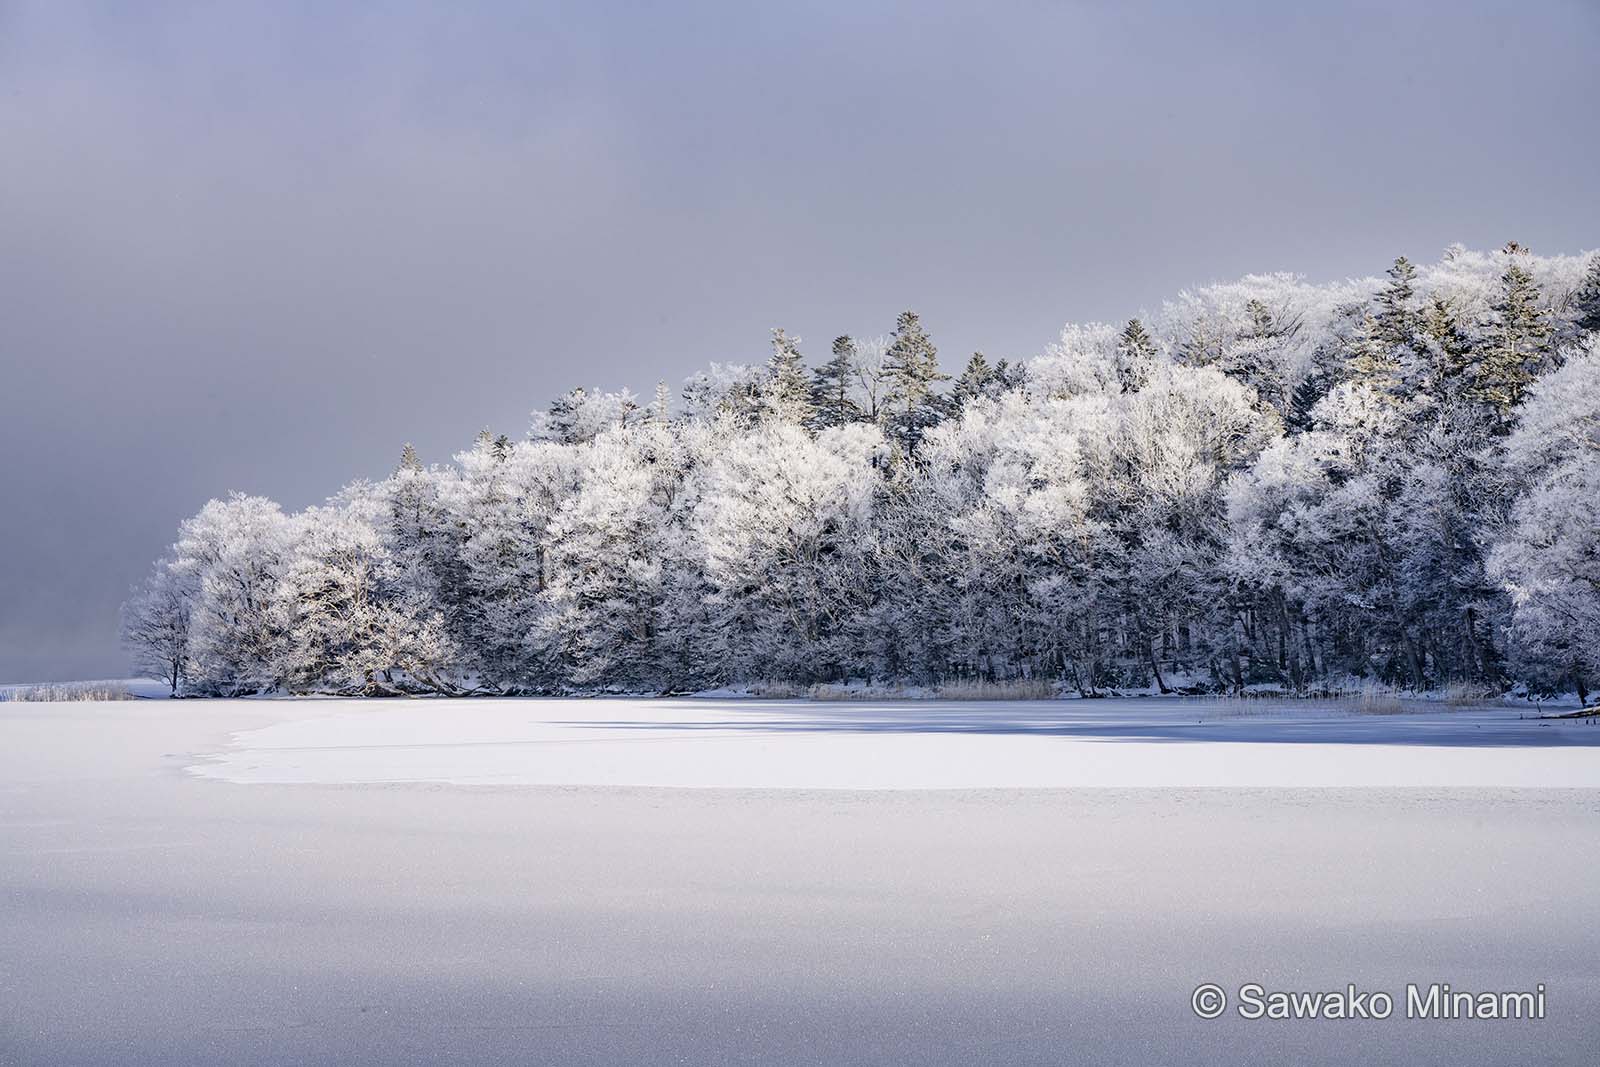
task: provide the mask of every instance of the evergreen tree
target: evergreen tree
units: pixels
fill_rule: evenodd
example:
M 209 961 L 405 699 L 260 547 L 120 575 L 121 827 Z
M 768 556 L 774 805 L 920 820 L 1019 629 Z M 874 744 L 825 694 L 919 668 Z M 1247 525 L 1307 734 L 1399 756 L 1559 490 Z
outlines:
M 951 409 L 957 413 L 972 399 L 993 394 L 997 380 L 996 371 L 991 368 L 982 352 L 975 352 L 968 362 L 962 373 L 955 381 L 950 398 Z
M 660 380 L 657 384 L 655 395 L 650 414 L 653 421 L 659 425 L 668 425 L 671 420 L 672 398 L 671 390 L 665 380 Z
M 1506 270 L 1502 275 L 1500 295 L 1492 307 L 1492 314 L 1472 368 L 1470 394 L 1473 399 L 1495 410 L 1502 429 L 1509 428 L 1512 414 L 1549 355 L 1551 330 L 1547 309 L 1541 306 L 1541 295 L 1532 275 L 1520 261 L 1521 250 L 1513 244 L 1506 247 L 1510 254 Z
M 1285 343 L 1298 327 L 1292 322 L 1280 323 L 1270 308 L 1260 298 L 1250 298 L 1245 305 L 1247 320 L 1236 338 L 1222 345 L 1211 365 L 1254 390 L 1261 408 L 1281 415 L 1288 404 L 1284 357 Z M 1153 366 L 1153 353 L 1146 360 L 1146 365 Z
M 1375 319 L 1375 335 L 1390 347 L 1411 345 L 1420 320 L 1411 303 L 1415 295 L 1414 283 L 1416 275 L 1415 267 L 1405 256 L 1397 258 L 1387 272 L 1391 280 L 1379 293 L 1377 298 L 1378 310 Z
M 577 387 L 552 400 L 544 417 L 544 424 L 547 434 L 553 439 L 565 443 L 578 441 L 582 436 L 577 429 L 588 399 L 587 392 L 583 387 Z
M 836 337 L 832 345 L 832 358 L 813 372 L 811 398 L 814 414 L 813 423 L 815 428 L 822 429 L 858 421 L 862 418 L 862 411 L 851 395 L 851 381 L 856 369 L 857 348 L 854 340 L 847 335 Z
M 1387 400 L 1394 400 L 1400 368 L 1393 357 L 1393 350 L 1379 338 L 1375 319 L 1369 315 L 1363 322 L 1349 350 L 1346 362 L 1346 377 L 1351 381 L 1370 386 L 1377 395 Z
M 936 349 L 915 312 L 907 310 L 899 315 L 885 364 L 891 391 L 889 434 L 907 456 L 914 456 L 924 432 L 939 422 L 945 413 L 943 399 L 933 390 L 937 383 L 949 378 L 939 370 Z
M 1135 318 L 1129 321 L 1119 337 L 1116 348 L 1116 372 L 1118 380 L 1124 392 L 1135 391 L 1142 388 L 1148 382 L 1156 360 L 1158 350 L 1155 342 L 1139 319 Z
M 1583 280 L 1573 297 L 1574 311 L 1573 322 L 1576 329 L 1588 333 L 1600 333 L 1600 254 L 1596 254 L 1591 257 Z
M 763 387 L 762 398 L 763 407 L 770 416 L 778 421 L 803 425 L 807 424 L 813 415 L 810 383 L 805 365 L 798 347 L 799 339 L 788 336 L 781 327 L 772 330 L 772 354 L 769 358 L 767 380 Z
M 1446 301 L 1436 297 L 1422 315 L 1422 328 L 1429 342 L 1431 367 L 1426 386 L 1443 404 L 1460 398 L 1465 378 L 1472 366 L 1472 344 L 1454 312 Z
M 994 388 L 997 393 L 1003 393 L 1020 388 L 1026 383 L 1027 375 L 1026 365 L 1002 358 L 994 367 Z
M 453 678 L 464 665 L 450 637 L 462 633 L 463 622 L 471 610 L 463 560 L 461 524 L 452 520 L 440 486 L 455 483 L 454 473 L 425 469 L 408 445 L 398 469 L 382 486 L 388 503 L 383 540 L 393 568 L 392 582 L 396 601 L 407 608 L 409 617 L 419 621 L 413 632 L 421 634 L 426 628 L 419 620 L 438 619 L 440 659 L 425 671 L 414 658 L 408 668 L 411 678 L 427 688 L 442 692 L 458 691 Z
M 566 444 L 588 443 L 607 429 L 628 425 L 639 408 L 637 397 L 627 388 L 614 392 L 578 387 L 555 399 L 546 411 L 534 413 L 529 436 L 536 441 L 550 441 Z
M 1348 373 L 1353 380 L 1370 386 L 1385 403 L 1400 405 L 1408 396 L 1407 379 L 1415 374 L 1417 363 L 1415 355 L 1416 336 L 1420 325 L 1419 316 L 1411 304 L 1415 294 L 1415 268 L 1404 256 L 1397 258 L 1387 273 L 1391 280 L 1376 296 L 1377 310 L 1365 317 L 1348 360 Z
M 1333 384 L 1329 375 L 1319 368 L 1314 368 L 1298 382 L 1293 390 L 1285 417 L 1285 424 L 1292 432 L 1303 433 L 1315 428 L 1312 411 L 1316 404 L 1326 396 Z

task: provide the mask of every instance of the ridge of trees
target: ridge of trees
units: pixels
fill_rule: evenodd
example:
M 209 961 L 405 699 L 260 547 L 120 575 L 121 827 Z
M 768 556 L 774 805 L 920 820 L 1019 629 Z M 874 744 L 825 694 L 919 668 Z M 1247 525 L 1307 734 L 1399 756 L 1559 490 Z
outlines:
M 1600 661 L 1600 255 L 1541 258 L 1514 244 L 1490 254 L 1453 247 L 1434 265 L 1396 259 L 1384 279 L 1313 285 L 1281 273 L 1199 288 L 1123 325 L 1069 325 L 1043 355 L 1020 363 L 973 354 L 951 378 L 921 317 L 907 310 L 884 340 L 836 337 L 824 363 L 807 366 L 798 339 L 778 328 L 764 362 L 714 365 L 644 405 L 628 390 L 573 389 L 536 414 L 525 439 L 484 433 L 451 464 L 426 466 L 408 444 L 388 478 L 352 483 L 324 506 L 289 515 L 264 498 L 238 495 L 202 507 L 124 609 L 124 637 L 140 672 L 168 679 L 175 693 L 685 691 L 744 681 L 1058 679 L 1086 695 L 1121 689 L 1237 689 L 1262 682 L 1297 691 L 1358 677 L 1426 691 L 1450 684 L 1588 693 Z

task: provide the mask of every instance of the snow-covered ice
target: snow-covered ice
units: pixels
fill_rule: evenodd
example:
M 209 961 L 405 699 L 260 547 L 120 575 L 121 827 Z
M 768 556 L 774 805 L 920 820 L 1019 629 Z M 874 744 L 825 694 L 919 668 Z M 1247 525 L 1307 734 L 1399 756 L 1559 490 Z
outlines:
M 1073 765 L 1145 755 L 1175 773 L 1174 751 L 1248 749 L 1257 775 L 1267 759 L 1407 759 L 1415 772 L 1466 751 L 1488 761 L 1597 756 L 1594 727 L 1516 721 L 1515 711 L 1433 712 L 1412 718 L 1184 723 L 1182 705 L 818 705 L 709 701 L 340 701 L 256 700 L 0 705 L 0 1064 L 214 1063 L 1108 1063 L 1589 1063 L 1600 1032 L 1590 993 L 1600 940 L 1586 903 L 1600 890 L 1600 791 L 1553 789 L 676 789 L 416 783 L 234 785 L 188 772 L 279 768 L 380 769 L 408 741 L 423 742 L 410 773 L 444 774 L 463 750 L 506 763 L 637 777 L 645 756 L 612 746 L 655 746 L 657 774 L 710 784 L 787 765 L 793 782 L 820 781 L 826 761 L 861 743 L 849 780 L 892 780 L 870 760 L 949 750 L 916 772 L 956 777 L 958 751 L 992 781 L 1000 763 L 988 744 L 1032 745 Z M 1190 992 L 1203 981 L 1320 989 L 1447 981 L 1459 988 L 1549 988 L 1550 1016 L 1539 1023 L 1201 1022 L 1189 1010 Z M 344 737 L 350 763 L 306 763 Z
M 1245 715 L 1218 703 L 1153 700 L 964 703 L 604 699 L 495 699 L 463 701 L 318 701 L 302 703 L 302 716 L 235 735 L 231 744 L 189 768 L 195 775 L 244 783 L 424 783 L 820 789 L 958 789 L 1110 787 L 1600 787 L 1600 727 L 1584 720 L 1534 719 L 1526 709 L 1418 706 L 1403 714 L 1369 715 L 1338 711 L 1332 704 L 1252 704 Z

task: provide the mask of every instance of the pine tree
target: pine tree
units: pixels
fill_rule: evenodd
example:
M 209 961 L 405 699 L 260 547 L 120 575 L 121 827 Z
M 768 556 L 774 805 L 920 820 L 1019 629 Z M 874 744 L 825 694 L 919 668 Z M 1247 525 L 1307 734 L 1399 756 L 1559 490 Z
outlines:
M 576 429 L 581 420 L 581 415 L 588 399 L 586 390 L 582 387 L 576 387 L 568 392 L 552 400 L 544 419 L 550 438 L 566 444 L 578 440 L 580 436 Z
M 1492 307 L 1492 317 L 1474 361 L 1469 395 L 1476 401 L 1494 409 L 1499 417 L 1501 429 L 1509 429 L 1511 413 L 1518 405 L 1549 354 L 1551 329 L 1547 310 L 1540 305 L 1541 294 L 1532 275 L 1519 260 L 1520 247 L 1507 246 L 1510 257 L 1501 279 L 1501 294 Z
M 1224 373 L 1254 390 L 1262 410 L 1282 414 L 1288 405 L 1284 363 L 1284 342 L 1298 328 L 1293 321 L 1283 323 L 1260 298 L 1250 298 L 1245 305 L 1249 323 L 1241 328 L 1237 337 L 1223 344 L 1211 363 Z M 1123 336 L 1136 343 L 1138 337 L 1125 330 Z M 1153 361 L 1153 352 L 1143 358 L 1147 365 Z
M 414 472 L 422 470 L 422 464 L 412 444 L 408 442 L 404 445 L 398 470 Z
M 996 383 L 996 372 L 988 363 L 982 351 L 973 353 L 962 373 L 955 381 L 950 398 L 951 409 L 957 413 L 971 400 L 991 394 Z
M 1575 313 L 1573 317 L 1576 329 L 1589 333 L 1600 333 L 1600 254 L 1595 254 L 1591 258 L 1583 280 L 1573 297 L 1573 302 Z
M 1388 346 L 1378 338 L 1375 319 L 1369 315 L 1363 322 L 1349 349 L 1346 361 L 1346 376 L 1350 380 L 1371 386 L 1381 397 L 1392 398 L 1398 374 L 1398 367 Z
M 1472 347 L 1471 340 L 1462 329 L 1457 317 L 1446 301 L 1436 297 L 1423 314 L 1422 323 L 1423 331 L 1430 343 L 1431 365 L 1429 385 L 1442 401 L 1453 399 L 1459 394 L 1465 377 L 1471 368 Z
M 463 532 L 461 524 L 450 519 L 449 504 L 440 491 L 441 483 L 451 481 L 454 475 L 424 468 L 409 445 L 395 474 L 383 484 L 387 497 L 387 517 L 382 536 L 393 572 L 391 578 L 395 600 L 417 624 L 413 631 L 419 639 L 433 626 L 437 631 L 430 642 L 439 654 L 430 669 L 421 669 L 421 644 L 410 645 L 410 652 L 419 654 L 406 669 L 415 683 L 439 692 L 456 692 L 457 674 L 464 666 L 452 638 L 461 634 L 462 622 L 471 609 L 461 552 Z M 374 513 L 383 513 L 384 497 L 374 498 Z
M 1270 335 L 1273 331 L 1273 316 L 1271 311 L 1262 300 L 1253 297 L 1247 301 L 1245 309 L 1249 316 L 1251 324 L 1250 335 L 1255 336 L 1263 336 Z
M 907 310 L 899 315 L 885 364 L 891 391 L 889 433 L 907 456 L 913 456 L 924 432 L 939 422 L 945 413 L 944 399 L 934 392 L 935 383 L 949 379 L 939 369 L 936 349 L 915 312 Z
M 1387 273 L 1391 280 L 1377 296 L 1378 310 L 1375 320 L 1375 333 L 1380 340 L 1391 346 L 1412 345 L 1419 322 L 1418 315 L 1411 305 L 1415 292 L 1414 284 L 1416 269 L 1405 256 L 1396 259 Z
M 613 392 L 575 388 L 553 400 L 546 411 L 534 413 L 529 435 L 532 440 L 570 444 L 586 443 L 607 430 L 628 425 L 639 408 L 636 396 L 626 388 Z
M 1406 379 L 1415 374 L 1417 361 L 1415 356 L 1416 334 L 1420 325 L 1418 316 L 1411 304 L 1414 294 L 1415 268 L 1404 256 L 1397 258 L 1387 273 L 1391 280 L 1376 296 L 1377 310 L 1365 317 L 1347 361 L 1347 372 L 1353 380 L 1370 386 L 1380 398 L 1391 404 L 1399 405 L 1407 397 Z
M 659 380 L 657 384 L 650 414 L 651 420 L 660 425 L 667 425 L 671 422 L 672 399 L 671 389 L 665 380 Z
M 772 353 L 768 362 L 768 377 L 762 392 L 763 407 L 771 417 L 779 421 L 804 425 L 812 419 L 811 389 L 806 368 L 798 347 L 799 339 L 788 336 L 781 327 L 772 330 Z
M 1144 387 L 1148 381 L 1157 357 L 1157 345 L 1139 319 L 1135 318 L 1129 321 L 1119 337 L 1116 348 L 1116 371 L 1119 382 L 1124 392 L 1132 392 Z
M 1006 359 L 1001 359 L 994 367 L 993 383 L 996 393 L 1002 393 L 1021 388 L 1026 383 L 1027 373 L 1025 364 L 1012 362 Z
M 1286 427 L 1294 432 L 1304 433 L 1314 428 L 1313 409 L 1328 393 L 1333 383 L 1327 374 L 1320 369 L 1314 368 L 1297 383 L 1292 392 L 1285 420 Z
M 857 346 L 851 337 L 845 335 L 834 339 L 832 346 L 832 358 L 813 372 L 811 396 L 814 413 L 813 424 L 818 430 L 861 420 L 863 414 L 851 394 L 851 380 L 855 372 Z

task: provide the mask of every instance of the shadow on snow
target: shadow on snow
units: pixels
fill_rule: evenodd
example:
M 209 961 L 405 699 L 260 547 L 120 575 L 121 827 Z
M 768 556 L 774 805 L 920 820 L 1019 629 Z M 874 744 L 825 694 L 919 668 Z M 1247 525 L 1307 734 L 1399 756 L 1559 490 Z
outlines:
M 1014 703 L 1001 706 L 979 704 L 865 701 L 835 704 L 780 702 L 743 703 L 695 701 L 694 708 L 719 714 L 716 718 L 582 720 L 556 723 L 582 728 L 648 731 L 879 734 L 941 734 L 1057 737 L 1091 741 L 1392 745 L 1440 747 L 1600 747 L 1600 726 L 1517 717 L 1514 709 L 1431 709 L 1385 715 L 1287 709 L 1237 716 L 1210 714 L 1204 705 L 1153 707 L 1146 702 Z

